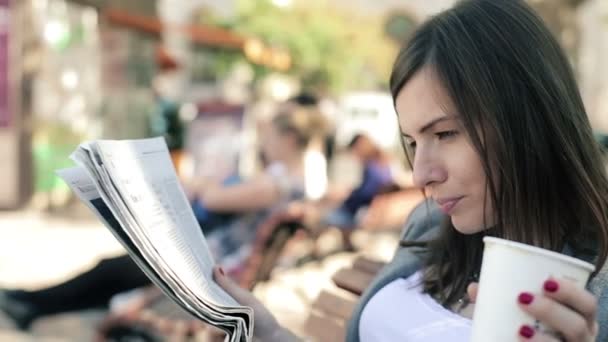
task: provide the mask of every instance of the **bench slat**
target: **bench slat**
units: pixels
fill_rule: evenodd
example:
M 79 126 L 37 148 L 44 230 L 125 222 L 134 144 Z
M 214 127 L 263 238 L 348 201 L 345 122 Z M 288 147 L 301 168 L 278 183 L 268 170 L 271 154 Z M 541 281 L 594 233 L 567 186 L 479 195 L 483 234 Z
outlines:
M 355 298 L 349 299 L 339 295 L 331 293 L 325 290 L 323 290 L 319 295 L 312 305 L 312 309 L 321 311 L 325 314 L 348 320 L 353 312 L 357 302 Z
M 333 319 L 318 313 L 313 312 L 309 316 L 305 324 L 305 330 L 308 336 L 314 338 L 314 341 L 323 342 L 345 341 L 345 322 Z
M 324 342 L 327 341 L 345 341 L 346 326 L 358 301 L 358 297 L 367 288 L 374 278 L 379 270 L 386 264 L 363 256 L 360 256 L 356 258 L 351 267 L 341 269 L 332 276 L 332 280 L 338 287 L 350 292 L 349 294 L 335 293 L 324 290 L 320 293 L 312 305 L 311 311 L 305 323 L 304 327 L 308 335 L 316 341 Z
M 387 264 L 384 262 L 371 259 L 364 256 L 358 256 L 353 263 L 352 268 L 366 272 L 375 275 L 380 271 L 380 269 Z
M 360 296 L 374 278 L 375 274 L 371 274 L 360 270 L 349 268 L 342 268 L 332 276 L 332 280 L 338 287 L 346 290 Z

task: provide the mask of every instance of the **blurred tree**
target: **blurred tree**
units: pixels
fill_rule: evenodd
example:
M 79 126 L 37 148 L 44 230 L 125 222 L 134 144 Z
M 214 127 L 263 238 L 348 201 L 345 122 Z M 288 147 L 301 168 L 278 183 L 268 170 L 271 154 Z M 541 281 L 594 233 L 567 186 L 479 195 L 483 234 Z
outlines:
M 219 23 L 244 34 L 258 37 L 270 47 L 287 49 L 291 55 L 292 63 L 288 73 L 299 78 L 305 88 L 336 92 L 346 89 L 373 89 L 386 84 L 397 46 L 385 36 L 383 18 L 358 15 L 333 8 L 329 0 L 310 0 L 305 3 L 295 2 L 288 8 L 278 7 L 268 0 L 238 0 L 238 15 L 229 22 Z M 270 69 L 263 67 L 256 67 L 257 76 L 267 73 Z
M 396 11 L 389 14 L 386 20 L 385 25 L 385 32 L 388 37 L 392 39 L 398 44 L 402 44 L 407 38 L 416 25 L 415 20 L 411 14 L 406 12 L 400 11 Z
M 367 89 L 385 86 L 397 48 L 396 39 L 405 36 L 408 32 L 391 32 L 395 30 L 402 31 L 402 25 L 416 27 L 414 22 L 403 22 L 403 17 L 397 16 L 392 21 L 380 16 L 363 15 L 354 10 L 350 11 L 333 7 L 330 0 L 293 1 L 289 7 L 278 7 L 270 0 L 237 0 L 237 15 L 228 22 L 214 22 L 218 24 L 239 31 L 243 34 L 256 36 L 271 46 L 286 48 L 290 51 L 293 61 L 289 73 L 301 79 L 305 87 L 336 91 L 347 89 Z M 538 11 L 564 47 L 574 66 L 578 64 L 578 56 L 580 31 L 577 19 L 577 8 L 587 0 L 527 0 Z M 258 76 L 269 72 L 269 68 L 260 66 L 255 69 Z M 200 16 L 206 18 L 205 22 L 209 25 L 210 16 Z

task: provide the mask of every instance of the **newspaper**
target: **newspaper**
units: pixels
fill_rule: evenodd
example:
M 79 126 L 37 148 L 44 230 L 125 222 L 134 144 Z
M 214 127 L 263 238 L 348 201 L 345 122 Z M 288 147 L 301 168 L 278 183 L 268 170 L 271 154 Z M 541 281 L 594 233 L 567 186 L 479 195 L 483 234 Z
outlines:
M 57 171 L 81 201 L 91 209 L 127 250 L 132 259 L 163 292 L 184 309 L 196 317 L 227 332 L 227 341 L 251 341 L 253 334 L 253 312 L 251 308 L 240 306 L 234 299 L 215 283 L 212 277 L 212 270 L 215 263 L 207 245 L 205 238 L 193 214 L 188 200 L 180 185 L 164 139 L 158 138 L 116 141 L 102 140 L 83 143 L 72 153 L 71 158 L 78 166 Z

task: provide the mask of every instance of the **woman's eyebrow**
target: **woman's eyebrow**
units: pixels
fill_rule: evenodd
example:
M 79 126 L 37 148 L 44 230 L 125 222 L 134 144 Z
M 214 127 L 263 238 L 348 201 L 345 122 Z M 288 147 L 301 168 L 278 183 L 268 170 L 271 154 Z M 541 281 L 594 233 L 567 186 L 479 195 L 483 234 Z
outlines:
M 424 125 L 419 129 L 418 133 L 421 134 L 427 131 L 437 124 L 445 121 L 454 119 L 457 117 L 450 115 L 444 115 L 446 116 L 441 116 L 434 119 Z M 411 136 L 407 134 L 402 132 L 403 137 L 411 138 Z

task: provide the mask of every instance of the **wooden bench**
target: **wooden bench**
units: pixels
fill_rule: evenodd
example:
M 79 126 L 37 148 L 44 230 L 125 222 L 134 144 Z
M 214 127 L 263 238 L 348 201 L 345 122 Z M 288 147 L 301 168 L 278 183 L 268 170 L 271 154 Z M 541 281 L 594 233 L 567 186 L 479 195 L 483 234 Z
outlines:
M 332 280 L 339 289 L 336 291 L 323 290 L 312 304 L 311 311 L 303 327 L 307 337 L 313 338 L 314 341 L 323 342 L 344 341 L 346 337 L 346 327 L 359 298 L 363 292 L 370 284 L 378 272 L 386 263 L 374 260 L 364 257 L 358 256 L 350 267 L 342 268 L 333 275 Z
M 270 215 L 258 228 L 250 257 L 247 261 L 243 271 L 238 277 L 238 283 L 245 288 L 252 289 L 258 282 L 268 280 L 273 269 L 284 248 L 288 241 L 298 230 L 307 228 L 301 223 L 302 213 L 286 210 L 276 212 Z
M 356 258 L 351 266 L 343 268 L 336 272 L 332 278 L 333 281 L 338 288 L 333 290 L 323 290 L 312 304 L 310 313 L 304 325 L 304 331 L 307 336 L 318 342 L 332 342 L 345 340 L 346 327 L 361 294 L 369 285 L 384 263 L 361 256 Z M 111 337 L 125 340 L 129 338 L 143 340 L 164 340 L 170 337 L 153 327 L 140 318 L 135 318 L 112 321 L 108 320 L 103 324 L 98 332 L 99 340 L 107 340 Z M 170 320 L 197 320 L 164 295 L 146 305 L 145 311 Z M 208 329 L 199 327 L 191 330 L 185 335 L 181 337 L 183 341 L 205 340 L 222 341 L 224 336 L 211 333 Z
M 385 264 L 384 262 L 373 260 L 362 256 L 360 256 L 355 259 L 352 266 L 347 268 L 346 267 L 339 270 L 332 276 L 332 280 L 336 286 L 354 294 L 360 296 L 370 283 L 378 272 Z
M 282 212 L 277 212 L 272 215 L 260 226 L 256 235 L 256 240 L 253 245 L 253 250 L 244 272 L 239 278 L 240 285 L 251 289 L 258 282 L 268 280 L 272 271 L 286 244 L 299 230 L 303 231 L 314 240 L 319 234 L 302 223 L 303 213 L 286 210 Z M 403 188 L 395 191 L 388 192 L 377 196 L 365 211 L 356 229 L 362 229 L 370 231 L 389 230 L 400 230 L 407 217 L 413 208 L 423 200 L 424 196 L 419 189 L 411 188 Z

